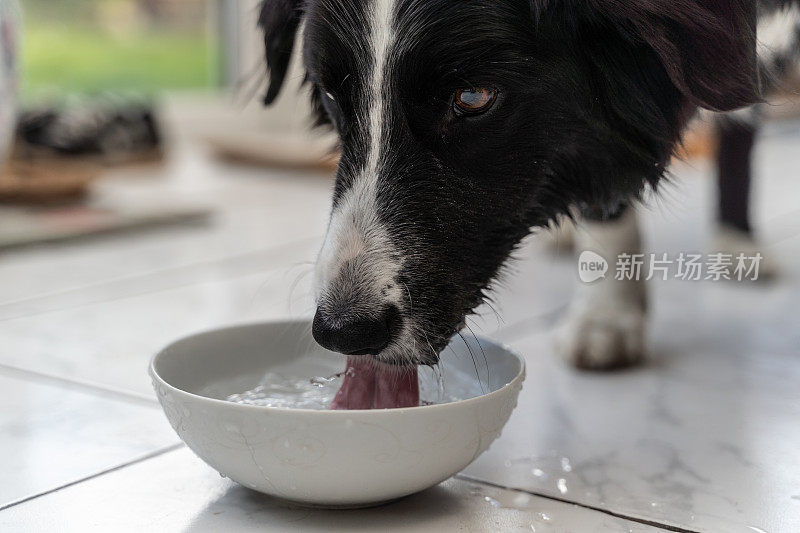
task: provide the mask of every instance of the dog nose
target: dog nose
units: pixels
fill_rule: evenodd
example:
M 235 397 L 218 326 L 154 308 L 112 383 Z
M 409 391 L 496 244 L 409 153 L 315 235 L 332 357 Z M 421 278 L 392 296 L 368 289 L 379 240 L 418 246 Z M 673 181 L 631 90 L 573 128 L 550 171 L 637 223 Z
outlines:
M 391 314 L 388 310 L 368 318 L 341 319 L 340 317 L 332 317 L 318 308 L 313 321 L 312 334 L 317 343 L 329 350 L 349 355 L 377 355 L 386 348 L 390 340 Z

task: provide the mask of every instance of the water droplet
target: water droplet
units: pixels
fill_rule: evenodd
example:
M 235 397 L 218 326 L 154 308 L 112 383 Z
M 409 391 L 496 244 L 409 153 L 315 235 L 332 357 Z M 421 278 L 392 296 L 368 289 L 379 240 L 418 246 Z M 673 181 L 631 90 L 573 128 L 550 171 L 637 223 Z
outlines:
M 542 478 L 547 476 L 546 475 L 544 471 L 538 468 L 531 469 L 531 473 L 536 477 Z
M 558 490 L 562 493 L 560 494 L 565 494 L 569 491 L 568 490 L 565 478 L 560 478 L 557 483 Z
M 438 396 L 438 403 L 445 403 L 445 385 L 444 381 L 443 374 L 439 365 L 436 365 L 438 370 L 437 374 Z
M 513 504 L 518 507 L 524 507 L 528 506 L 531 500 L 531 496 L 525 493 L 519 493 L 513 500 Z
M 508 468 L 512 467 L 513 464 L 511 460 L 510 459 L 506 459 L 504 463 L 504 465 L 507 469 Z
M 543 512 L 536 512 L 535 515 L 537 521 L 545 523 L 549 523 L 552 522 L 552 518 L 547 514 Z
M 496 508 L 500 508 L 501 506 L 500 502 L 488 496 L 484 496 L 484 500 L 491 505 Z
M 219 475 L 221 478 L 226 479 L 227 479 L 227 476 L 224 474 L 220 472 Z
M 317 387 L 324 387 L 324 386 L 335 378 L 314 377 L 309 380 L 311 384 Z
M 572 467 L 568 458 L 564 457 L 562 458 L 561 459 L 561 466 L 563 471 L 568 473 L 572 471 Z

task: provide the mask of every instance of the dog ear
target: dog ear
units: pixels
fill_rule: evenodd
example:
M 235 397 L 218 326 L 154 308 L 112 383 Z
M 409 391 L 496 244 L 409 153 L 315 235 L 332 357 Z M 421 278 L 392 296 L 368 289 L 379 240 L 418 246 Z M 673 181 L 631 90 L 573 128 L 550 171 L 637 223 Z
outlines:
M 295 37 L 303 14 L 302 0 L 264 0 L 261 5 L 258 26 L 263 31 L 267 69 L 269 84 L 264 100 L 265 105 L 272 104 L 280 92 L 286 75 L 294 46 Z
M 626 34 L 639 42 L 644 42 L 656 53 L 673 83 L 688 100 L 701 107 L 716 111 L 730 111 L 760 101 L 760 84 L 756 45 L 756 2 L 752 0 L 590 0 Z

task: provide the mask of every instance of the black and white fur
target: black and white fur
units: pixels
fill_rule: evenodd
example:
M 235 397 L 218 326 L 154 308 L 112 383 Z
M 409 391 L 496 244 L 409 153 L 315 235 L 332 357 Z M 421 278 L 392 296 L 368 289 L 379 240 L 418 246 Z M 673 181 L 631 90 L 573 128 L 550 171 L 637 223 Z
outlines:
M 303 58 L 318 124 L 328 124 L 338 131 L 342 155 L 336 181 L 329 230 L 316 267 L 317 305 L 314 335 L 324 346 L 350 354 L 369 355 L 391 364 L 430 364 L 481 301 L 515 247 L 532 229 L 545 227 L 558 216 L 577 209 L 589 218 L 587 242 L 599 242 L 605 252 L 638 248 L 634 212 L 626 207 L 648 186 L 656 189 L 685 126 L 699 108 L 739 114 L 733 120 L 752 121 L 751 113 L 736 111 L 758 103 L 769 72 L 781 71 L 798 48 L 799 0 L 684 0 L 265 0 L 261 13 L 270 79 L 266 102 L 275 100 L 284 79 L 298 28 L 304 23 Z M 579 366 L 604 368 L 637 361 L 644 350 L 645 300 L 642 286 L 607 283 L 587 289 L 562 328 L 561 352 Z M 498 90 L 496 103 L 482 115 L 460 115 L 452 105 L 457 90 L 485 87 Z M 763 30 L 760 45 L 754 36 L 758 19 Z

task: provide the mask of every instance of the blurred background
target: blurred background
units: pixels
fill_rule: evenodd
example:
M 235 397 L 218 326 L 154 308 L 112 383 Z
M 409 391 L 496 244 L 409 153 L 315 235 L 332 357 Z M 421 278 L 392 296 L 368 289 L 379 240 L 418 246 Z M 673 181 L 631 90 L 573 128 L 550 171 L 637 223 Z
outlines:
M 24 36 L 22 93 L 28 99 L 44 96 L 58 97 L 68 94 L 91 94 L 103 90 L 156 92 L 163 90 L 216 88 L 226 79 L 227 73 L 222 70 L 228 59 L 221 56 L 227 45 L 224 23 L 227 19 L 223 4 L 201 0 L 67 0 L 56 2 L 44 0 L 24 0 L 23 32 Z M 235 9 L 235 2 L 228 6 Z
M 23 0 L 2 0 L 5 61 L 0 147 L 8 153 L 0 182 L 0 250 L 140 227 L 196 221 L 212 214 L 212 206 L 194 205 L 189 197 L 178 198 L 158 192 L 159 188 L 178 182 L 182 167 L 213 161 L 276 169 L 301 169 L 328 175 L 336 160 L 328 153 L 335 140 L 323 132 L 309 130 L 306 95 L 300 87 L 301 71 L 296 67 L 276 106 L 266 109 L 259 105 L 265 80 L 261 41 L 255 27 L 258 0 Z M 699 121 L 686 146 L 689 157 L 708 157 L 713 151 L 713 141 L 705 124 Z M 152 196 L 143 201 L 126 194 L 133 186 L 116 178 L 133 165 L 151 164 L 125 176 L 152 180 Z M 793 98 L 786 97 L 770 112 L 785 117 L 799 114 Z M 49 222 L 57 212 L 59 225 Z
M 259 103 L 266 83 L 261 38 L 255 27 L 259 0 L 23 0 L 2 0 L 5 61 L 0 147 L 8 153 L 0 181 L 0 250 L 143 227 L 171 225 L 208 218 L 220 208 L 215 198 L 198 199 L 200 179 L 181 181 L 182 170 L 194 166 L 210 171 L 209 163 L 238 164 L 237 173 L 228 168 L 223 174 L 237 174 L 241 167 L 308 171 L 328 177 L 336 162 L 329 149 L 336 143 L 329 134 L 309 129 L 307 98 L 300 84 L 302 76 L 296 56 L 294 70 L 276 106 L 266 109 Z M 715 146 L 707 124 L 700 120 L 688 137 L 685 156 L 703 158 L 712 154 Z M 799 115 L 794 97 L 783 95 L 769 113 L 784 118 Z M 193 194 L 178 197 L 161 190 L 179 183 Z
M 174 181 L 182 164 L 198 164 L 203 157 L 258 166 L 328 171 L 333 163 L 329 154 L 332 139 L 307 127 L 306 99 L 299 88 L 300 76 L 294 75 L 279 104 L 267 111 L 258 103 L 265 84 L 264 63 L 256 27 L 258 1 L 192 0 L 26 0 L 21 3 L 3 0 L 3 20 L 6 60 L 2 145 L 9 152 L 0 183 L 0 250 L 139 227 L 197 221 L 212 214 L 214 208 L 156 193 L 158 187 Z M 160 178 L 152 190 L 155 197 L 137 201 L 115 188 L 119 171 L 138 166 L 134 178 Z M 60 225 L 49 223 L 56 212 Z M 16 135 L 9 134 L 13 118 Z

